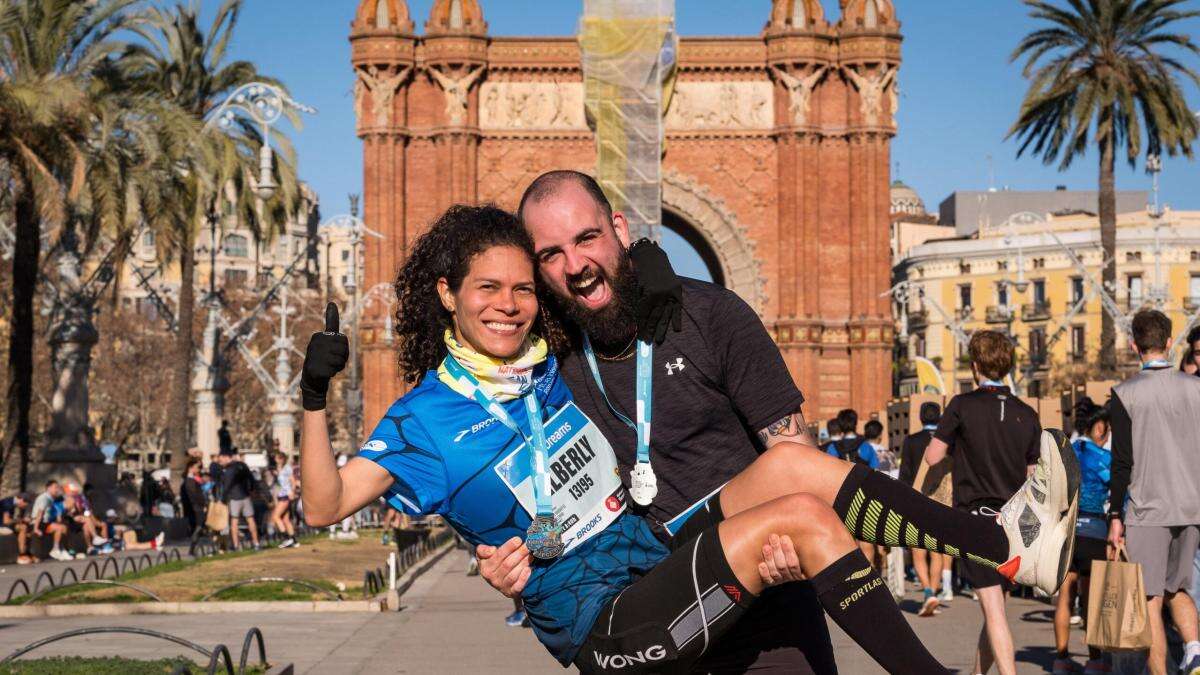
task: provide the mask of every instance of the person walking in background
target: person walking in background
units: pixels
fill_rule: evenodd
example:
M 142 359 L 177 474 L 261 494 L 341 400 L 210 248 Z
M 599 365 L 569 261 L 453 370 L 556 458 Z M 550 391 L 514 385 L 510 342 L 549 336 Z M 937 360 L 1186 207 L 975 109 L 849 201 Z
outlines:
M 279 544 L 279 548 L 289 548 L 298 546 L 290 512 L 291 500 L 294 494 L 293 481 L 293 469 L 287 454 L 277 450 L 274 456 L 276 469 L 272 492 L 275 501 L 271 513 L 272 522 L 277 532 L 286 534 L 286 538 Z
M 1189 594 L 1200 537 L 1200 416 L 1200 380 L 1178 371 L 1167 359 L 1171 346 L 1172 321 L 1158 310 L 1140 310 L 1132 320 L 1132 345 L 1142 364 L 1140 371 L 1115 387 L 1109 403 L 1112 429 L 1112 454 L 1108 538 L 1110 559 L 1116 559 L 1116 550 L 1124 544 L 1130 561 L 1142 565 L 1153 638 L 1147 667 L 1155 675 L 1166 674 L 1167 640 L 1162 614 L 1165 604 L 1186 647 L 1181 669 L 1185 675 L 1200 675 L 1200 642 L 1197 635 L 1197 608 Z
M 229 524 L 232 546 L 236 551 L 240 545 L 239 519 L 245 518 L 254 549 L 260 548 L 251 495 L 254 489 L 254 477 L 248 466 L 233 454 L 224 452 L 218 455 L 218 462 L 221 466 L 220 477 L 221 500 L 229 506 Z
M 194 548 L 204 529 L 207 515 L 207 496 L 205 488 L 206 479 L 202 471 L 202 460 L 196 456 L 188 459 L 185 475 L 181 485 L 181 495 L 182 509 L 187 520 L 191 531 L 189 553 L 194 552 Z
M 1088 602 L 1091 562 L 1106 558 L 1105 543 L 1107 532 L 1105 516 L 1109 494 L 1111 452 L 1106 448 L 1110 435 L 1109 415 L 1106 409 L 1096 404 L 1089 398 L 1083 398 L 1077 406 L 1073 414 L 1076 429 L 1080 436 L 1073 444 L 1081 469 L 1080 507 L 1076 523 L 1075 544 L 1070 570 L 1057 596 L 1054 618 L 1056 658 L 1051 671 L 1056 675 L 1067 675 L 1080 671 L 1079 666 L 1069 658 L 1069 642 L 1073 586 L 1078 594 L 1085 615 Z M 1101 650 L 1088 646 L 1089 660 L 1082 671 L 1087 675 L 1099 675 L 1109 672 L 1110 668 Z
M 879 465 L 879 460 L 874 448 L 871 443 L 857 435 L 858 421 L 858 413 L 852 409 L 844 409 L 838 412 L 836 420 L 841 437 L 827 446 L 827 453 L 845 460 L 864 465 L 872 469 L 877 469 Z
M 979 516 L 982 524 L 993 520 L 1007 500 L 1020 489 L 1037 464 L 1040 450 L 1041 429 L 1036 412 L 1014 395 L 1002 381 L 1013 369 L 1015 347 L 1007 336 L 996 331 L 980 330 L 972 335 L 967 349 L 977 389 L 951 399 L 924 454 L 923 463 L 932 467 L 954 451 L 953 498 L 955 507 Z M 984 619 L 976 653 L 974 673 L 986 673 L 994 662 L 1001 675 L 1016 675 L 1015 650 L 1005 610 L 1006 598 L 1013 585 L 995 566 L 968 559 L 959 561 L 961 575 L 975 588 Z M 1076 472 L 1068 503 L 1073 507 L 1078 498 L 1078 470 L 1073 452 L 1067 450 L 1060 461 L 1069 462 Z M 1073 544 L 1072 532 L 1056 533 L 1066 538 L 1065 547 Z M 1056 437 L 1056 441 L 1065 444 L 1068 439 Z
M 953 466 L 953 457 L 947 456 L 926 471 L 918 485 L 917 480 L 923 457 L 941 418 L 941 405 L 928 401 L 921 404 L 918 415 L 923 429 L 906 436 L 902 442 L 898 479 L 939 503 L 948 506 L 952 505 L 951 471 Z M 923 590 L 923 600 L 919 615 L 923 617 L 933 616 L 940 605 L 949 603 L 953 599 L 952 582 L 952 559 L 948 554 L 931 552 L 918 548 L 911 548 L 913 563 Z
M 839 425 L 837 417 L 826 422 L 827 439 L 819 448 L 828 454 L 836 455 L 836 443 L 842 440 L 844 435 Z
M 888 447 L 883 436 L 884 428 L 882 423 L 878 420 L 873 419 L 864 424 L 864 438 L 871 446 L 876 455 L 878 462 L 877 470 L 881 471 L 894 478 L 898 476 L 897 464 L 895 456 Z

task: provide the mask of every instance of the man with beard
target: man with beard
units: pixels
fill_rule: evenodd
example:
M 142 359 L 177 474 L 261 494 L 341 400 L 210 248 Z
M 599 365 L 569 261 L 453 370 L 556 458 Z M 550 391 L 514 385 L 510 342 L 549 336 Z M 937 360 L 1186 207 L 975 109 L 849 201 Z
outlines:
M 714 522 L 709 499 L 768 447 L 784 439 L 811 443 L 800 410 L 804 398 L 794 384 L 779 351 L 754 311 L 732 292 L 716 285 L 682 278 L 682 321 L 675 317 L 675 331 L 654 348 L 654 421 L 651 448 L 659 492 L 643 513 L 673 549 Z M 580 406 L 612 442 L 624 472 L 634 465 L 635 432 L 617 415 L 635 418 L 636 286 L 631 255 L 643 277 L 654 267 L 666 268 L 665 257 L 655 244 L 640 241 L 629 251 L 625 215 L 614 211 L 592 177 L 573 171 L 552 171 L 537 178 L 524 193 L 518 213 L 533 236 L 540 275 L 550 290 L 549 305 L 591 338 L 601 389 L 579 344 L 560 360 L 562 374 Z M 701 672 L 739 672 L 751 669 L 775 672 L 837 673 L 823 610 L 809 582 L 800 582 L 769 589 L 731 631 L 711 647 L 696 669 Z M 529 574 L 529 552 L 515 539 L 498 548 L 479 546 L 481 576 L 510 598 L 520 592 Z M 791 542 L 773 537 L 764 547 L 763 579 L 778 583 L 798 579 L 799 569 Z

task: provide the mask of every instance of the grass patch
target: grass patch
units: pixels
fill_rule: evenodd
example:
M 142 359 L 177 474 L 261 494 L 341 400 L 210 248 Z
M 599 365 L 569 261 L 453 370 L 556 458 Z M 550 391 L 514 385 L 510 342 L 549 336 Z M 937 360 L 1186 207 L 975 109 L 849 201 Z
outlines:
M 315 596 L 326 601 L 334 598 L 322 594 L 318 594 L 302 585 L 285 582 L 263 582 L 238 587 L 224 591 L 212 597 L 209 601 L 311 601 Z M 330 591 L 336 595 L 338 592 L 335 586 L 328 582 L 316 581 L 312 584 Z M 343 597 L 355 597 L 349 588 Z M 197 595 L 196 600 L 200 599 L 204 595 Z M 361 594 L 360 587 L 357 594 Z
M 49 657 L 34 659 L 23 659 L 13 663 L 0 665 L 0 675 L 161 675 L 173 673 L 181 666 L 186 667 L 188 673 L 198 674 L 208 672 L 206 668 L 189 659 L 181 657 L 148 661 L 115 657 Z M 248 665 L 244 673 L 255 675 L 263 675 L 267 670 L 260 665 Z

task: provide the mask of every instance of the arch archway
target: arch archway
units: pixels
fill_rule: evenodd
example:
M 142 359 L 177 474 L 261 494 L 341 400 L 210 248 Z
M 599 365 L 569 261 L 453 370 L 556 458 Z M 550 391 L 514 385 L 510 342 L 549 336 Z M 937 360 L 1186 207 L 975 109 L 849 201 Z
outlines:
M 745 231 L 721 200 L 711 197 L 696 181 L 668 171 L 663 178 L 662 194 L 664 226 L 678 234 L 698 252 L 714 281 L 734 291 L 757 312 L 762 313 L 765 296 L 759 262 L 755 256 L 753 243 L 746 235 Z

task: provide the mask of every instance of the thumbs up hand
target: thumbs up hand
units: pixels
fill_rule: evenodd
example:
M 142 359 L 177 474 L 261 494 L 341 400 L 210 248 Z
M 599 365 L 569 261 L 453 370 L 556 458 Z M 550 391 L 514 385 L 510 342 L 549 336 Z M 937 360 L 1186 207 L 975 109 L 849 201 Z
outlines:
M 330 380 L 346 366 L 349 355 L 349 346 L 347 337 L 339 332 L 339 315 L 337 305 L 331 302 L 326 306 L 324 331 L 313 333 L 307 346 L 300 384 L 303 406 L 305 410 L 315 411 L 324 409 Z

